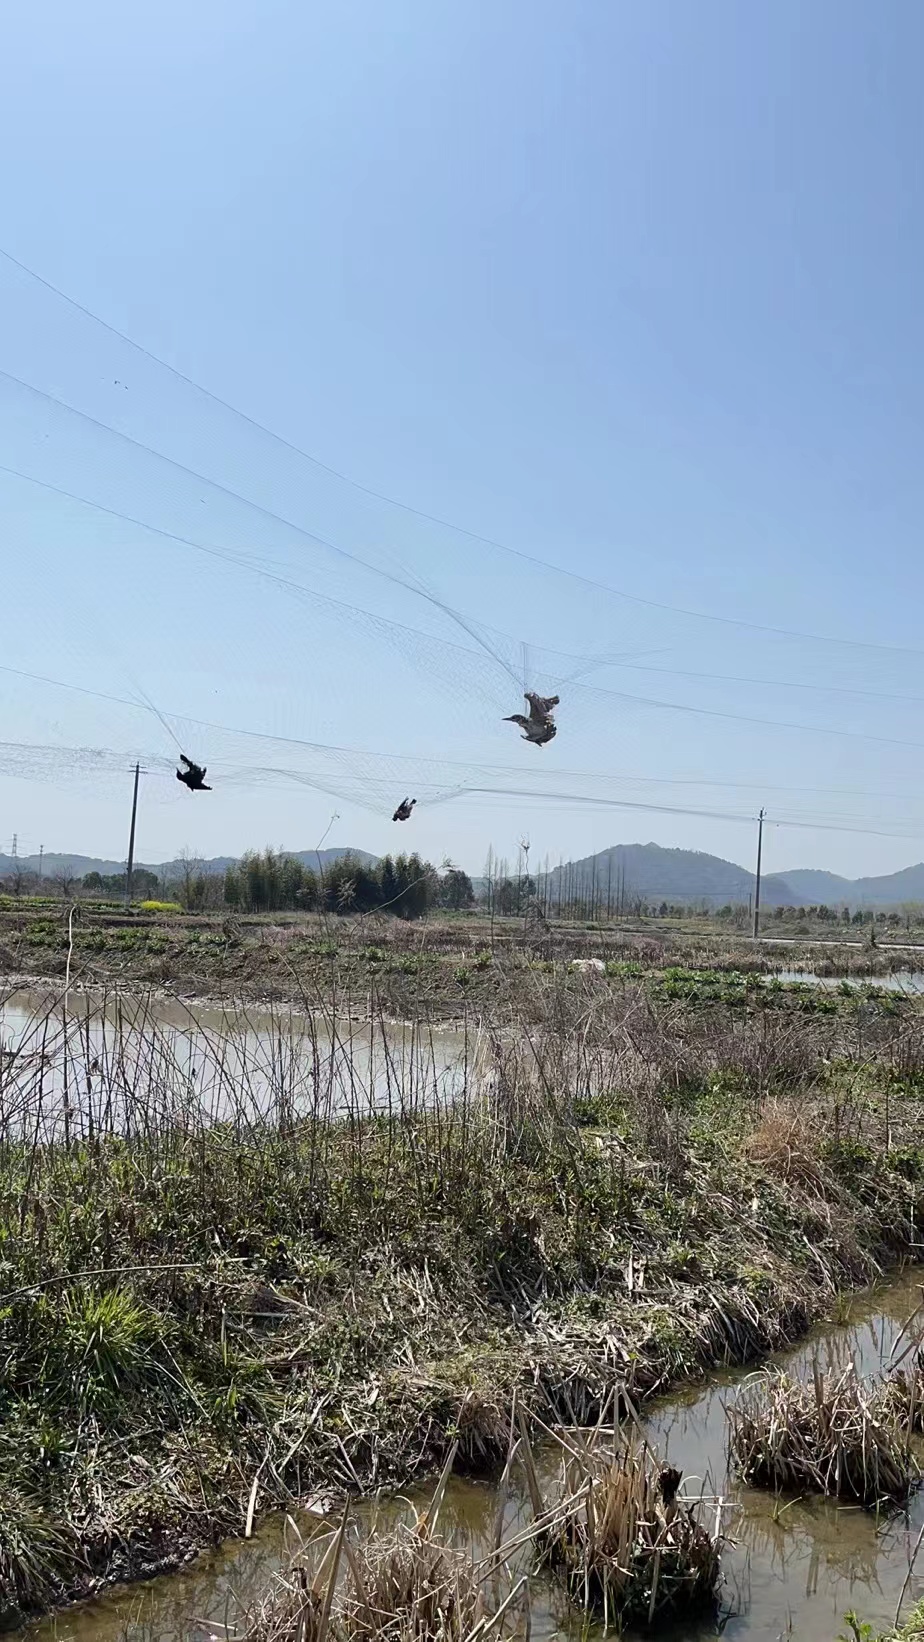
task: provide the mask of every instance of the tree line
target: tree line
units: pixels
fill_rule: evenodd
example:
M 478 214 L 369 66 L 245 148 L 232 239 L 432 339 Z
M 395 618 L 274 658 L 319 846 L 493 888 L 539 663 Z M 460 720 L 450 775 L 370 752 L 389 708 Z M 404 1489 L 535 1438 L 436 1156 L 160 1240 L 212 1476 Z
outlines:
M 230 909 L 246 912 L 323 911 L 338 915 L 384 911 L 409 921 L 436 910 L 465 910 L 477 904 L 472 879 L 462 870 L 447 863 L 441 870 L 415 853 L 387 857 L 372 865 L 348 854 L 319 872 L 296 856 L 269 848 L 247 853 L 223 873 L 209 873 L 191 855 L 178 861 L 164 877 L 142 866 L 133 871 L 132 898 L 136 901 L 161 898 L 195 911 Z M 750 908 L 743 903 L 657 899 L 632 891 L 621 871 L 598 884 L 591 878 L 587 894 L 564 873 L 554 884 L 545 863 L 540 873 L 530 874 L 527 844 L 513 865 L 489 852 L 477 901 L 490 916 L 520 918 L 538 910 L 549 920 L 572 919 L 604 922 L 626 916 L 660 918 L 707 917 L 725 925 L 749 927 Z M 127 888 L 125 872 L 108 875 L 93 871 L 80 878 L 60 870 L 42 877 L 21 868 L 0 880 L 0 891 L 15 897 L 55 894 L 68 899 L 77 896 L 122 900 Z M 894 929 L 919 924 L 923 908 L 910 902 L 898 908 L 856 908 L 845 905 L 765 906 L 764 921 L 851 926 L 875 924 Z
M 373 865 L 347 855 L 318 872 L 292 854 L 268 849 L 247 852 L 240 861 L 230 866 L 216 884 L 202 873 L 179 885 L 180 898 L 192 906 L 220 890 L 222 905 L 245 912 L 322 911 L 340 915 L 385 911 L 405 920 L 416 919 L 437 908 L 460 910 L 475 904 L 471 879 L 460 869 L 450 865 L 441 872 L 431 863 L 424 860 L 416 853 L 387 856 Z

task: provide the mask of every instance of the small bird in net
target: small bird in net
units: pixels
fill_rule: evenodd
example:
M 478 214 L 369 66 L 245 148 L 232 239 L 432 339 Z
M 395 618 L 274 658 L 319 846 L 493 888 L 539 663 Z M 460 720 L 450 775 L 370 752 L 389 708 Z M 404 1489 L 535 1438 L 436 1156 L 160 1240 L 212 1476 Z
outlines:
M 531 691 L 524 694 L 530 708 L 529 716 L 518 714 L 505 718 L 504 722 L 515 722 L 522 730 L 524 739 L 538 746 L 546 745 L 558 733 L 552 715 L 552 709 L 559 704 L 559 696 L 545 698 Z
M 398 806 L 393 816 L 393 822 L 404 821 L 409 819 L 413 809 L 417 802 L 416 798 L 412 799 L 405 797 Z
M 550 719 L 553 708 L 559 704 L 560 700 L 559 696 L 555 695 L 547 698 L 539 696 L 536 692 L 529 691 L 524 694 L 530 706 L 531 714 L 544 719 Z
M 186 755 L 181 753 L 179 762 L 186 767 L 176 771 L 176 778 L 189 788 L 191 792 L 213 790 L 205 783 L 206 767 L 200 766 L 189 759 Z

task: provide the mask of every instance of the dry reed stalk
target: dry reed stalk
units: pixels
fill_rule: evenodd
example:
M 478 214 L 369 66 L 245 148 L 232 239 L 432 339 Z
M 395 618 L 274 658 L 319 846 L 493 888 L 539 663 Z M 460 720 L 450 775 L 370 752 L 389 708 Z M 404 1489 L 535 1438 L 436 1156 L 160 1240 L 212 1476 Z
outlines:
M 827 1376 L 816 1370 L 810 1383 L 799 1383 L 778 1372 L 756 1376 L 729 1410 L 729 1453 L 750 1484 L 780 1492 L 814 1492 L 855 1500 L 867 1508 L 904 1501 L 920 1480 L 919 1467 L 907 1444 L 893 1401 L 881 1387 L 864 1386 L 852 1365 L 837 1376 Z
M 742 1150 L 744 1155 L 770 1174 L 815 1192 L 821 1199 L 831 1185 L 818 1155 L 823 1132 L 819 1127 L 816 1114 L 809 1113 L 804 1099 L 798 1103 L 790 1099 L 770 1098 L 765 1102 L 755 1127 L 745 1141 Z
M 335 1589 L 336 1576 L 331 1568 L 320 1570 L 313 1580 L 304 1566 L 296 1566 L 276 1586 L 264 1602 L 247 1613 L 232 1633 L 235 1642 L 464 1642 L 485 1630 L 489 1616 L 477 1564 L 455 1547 L 426 1537 L 405 1525 L 385 1537 L 375 1536 L 345 1549 L 346 1574 L 339 1588 Z
M 448 1458 L 430 1504 L 413 1525 L 403 1524 L 383 1535 L 373 1531 L 354 1544 L 346 1533 L 346 1513 L 336 1536 L 325 1536 L 319 1561 L 317 1543 L 309 1545 L 263 1603 L 248 1612 L 232 1634 L 235 1642 L 476 1642 L 490 1635 L 508 1636 L 517 1630 L 525 1588 L 522 1581 L 501 1596 L 495 1574 L 505 1560 L 506 1546 L 481 1561 L 436 1535 L 437 1524 L 456 1450 Z M 317 1568 L 312 1576 L 307 1565 L 313 1559 Z
M 691 1508 L 676 1499 L 682 1473 L 662 1465 L 647 1447 L 632 1443 L 602 1446 L 600 1442 L 583 1443 L 579 1448 L 569 1441 L 563 1468 L 564 1503 L 546 1526 L 537 1525 L 542 1561 L 562 1578 L 573 1599 L 587 1612 L 602 1614 L 605 1625 L 649 1627 L 678 1613 L 705 1612 L 715 1607 L 720 1576 L 720 1538 L 697 1521 Z
M 898 1422 L 904 1432 L 918 1434 L 924 1433 L 924 1347 L 917 1345 L 911 1348 L 908 1360 L 894 1370 L 882 1389 L 881 1404 L 886 1415 Z

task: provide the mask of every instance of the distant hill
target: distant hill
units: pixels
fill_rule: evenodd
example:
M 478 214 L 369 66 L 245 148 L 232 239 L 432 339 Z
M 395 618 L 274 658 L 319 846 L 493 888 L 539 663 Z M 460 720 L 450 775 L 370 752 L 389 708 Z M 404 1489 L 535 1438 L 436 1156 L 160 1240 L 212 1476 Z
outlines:
M 113 876 L 125 872 L 126 862 L 62 853 L 47 852 L 42 859 L 35 855 L 14 858 L 0 852 L 0 877 L 10 876 L 17 868 L 21 872 L 37 874 L 40 868 L 44 877 L 50 880 L 62 874 L 79 879 L 94 871 L 103 876 Z M 303 864 L 317 871 L 320 863 L 322 871 L 348 854 L 366 865 L 375 865 L 379 858 L 362 850 L 349 847 L 332 847 L 327 849 L 288 852 Z M 185 869 L 184 862 L 175 861 L 160 863 L 136 862 L 136 866 L 155 873 L 162 879 L 180 879 Z M 196 868 L 207 874 L 221 875 L 240 858 L 225 856 L 196 861 Z
M 823 870 L 809 869 L 794 869 L 780 875 L 802 905 L 820 904 L 839 905 L 850 898 L 854 887 L 850 879 Z
M 548 879 L 553 901 L 561 895 L 590 895 L 596 883 L 596 897 L 624 907 L 636 898 L 647 901 L 714 905 L 746 903 L 754 888 L 754 875 L 739 865 L 704 852 L 664 848 L 655 844 L 618 845 L 550 872 Z M 767 905 L 797 905 L 797 898 L 777 875 L 769 875 L 762 880 L 762 897 Z
M 590 896 L 595 882 L 597 900 L 625 906 L 635 899 L 696 905 L 746 904 L 755 890 L 754 874 L 737 864 L 704 852 L 664 848 L 654 844 L 618 845 L 550 872 L 549 881 L 553 902 L 560 893 Z M 818 869 L 798 869 L 762 876 L 761 899 L 765 907 L 817 905 L 890 908 L 908 903 L 924 903 L 924 862 L 888 875 L 850 879 Z
M 48 853 L 41 859 L 41 870 L 44 877 L 49 879 L 58 874 L 65 873 L 73 877 L 81 877 L 90 872 L 97 871 L 102 875 L 113 875 L 125 870 L 124 860 L 120 863 L 101 859 L 69 854 Z M 9 876 L 17 870 L 27 873 L 39 873 L 40 859 L 37 855 L 13 857 L 0 853 L 0 876 Z
M 800 904 L 823 902 L 856 906 L 897 906 L 907 903 L 924 903 L 924 863 L 918 863 L 888 875 L 866 877 L 850 880 L 828 873 L 802 870 L 787 871 L 780 876 L 797 892 Z

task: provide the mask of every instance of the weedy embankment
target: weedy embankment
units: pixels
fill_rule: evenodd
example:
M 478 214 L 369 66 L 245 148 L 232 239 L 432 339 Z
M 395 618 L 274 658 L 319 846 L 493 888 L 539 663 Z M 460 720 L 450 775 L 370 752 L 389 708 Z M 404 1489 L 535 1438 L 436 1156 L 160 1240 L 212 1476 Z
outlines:
M 173 1564 L 203 1544 L 245 1529 L 259 1511 L 313 1495 L 397 1485 L 441 1465 L 455 1443 L 460 1464 L 482 1469 L 504 1460 L 512 1395 L 549 1422 L 591 1423 L 623 1388 L 636 1398 L 719 1363 L 746 1361 L 797 1336 L 838 1294 L 916 1252 L 924 1192 L 920 1128 L 924 1043 L 921 1018 L 873 1011 L 831 1017 L 663 1003 L 636 984 L 577 986 L 539 977 L 529 1011 L 542 1025 L 502 1037 L 483 1021 L 467 1079 L 449 1102 L 437 1082 L 426 1018 L 416 1021 L 415 1048 L 385 1089 L 331 1077 L 332 1057 L 269 1032 L 260 1078 L 249 1084 L 234 1045 L 212 1045 L 225 1074 L 210 1077 L 207 1101 L 178 1040 L 143 1013 L 109 1008 L 104 1023 L 56 1015 L 35 1024 L 33 1059 L 5 1055 L 0 1069 L 0 1601 L 9 1619 L 92 1589 L 97 1582 Z

